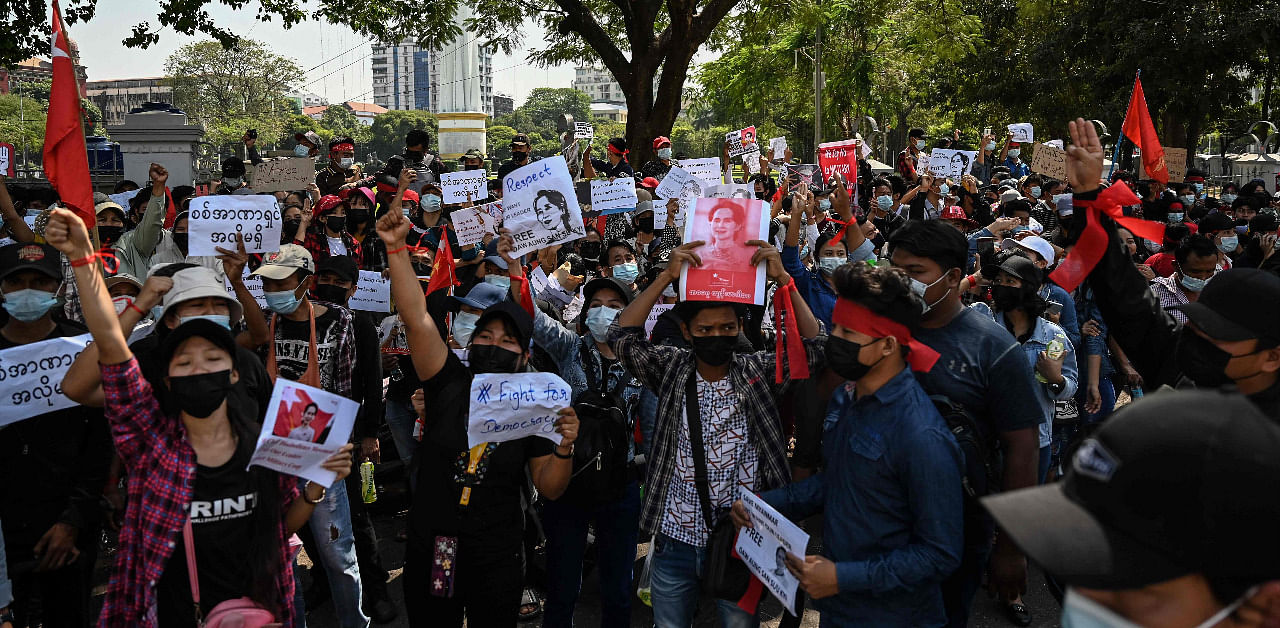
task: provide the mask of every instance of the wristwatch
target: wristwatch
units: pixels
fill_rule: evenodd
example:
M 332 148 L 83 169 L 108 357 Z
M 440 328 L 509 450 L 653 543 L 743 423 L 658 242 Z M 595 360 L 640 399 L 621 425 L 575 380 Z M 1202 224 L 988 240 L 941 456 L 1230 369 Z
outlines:
M 16 620 L 12 610 L 7 608 L 0 612 L 0 625 L 7 623 L 12 625 L 16 625 Z
M 574 446 L 572 443 L 570 447 L 570 452 L 566 455 L 561 455 L 558 449 L 558 445 L 553 448 L 553 453 L 557 458 L 564 459 L 572 459 L 574 452 Z
M 321 486 L 321 493 L 320 497 L 314 500 L 310 499 L 307 494 L 307 489 L 313 484 L 309 480 L 304 486 L 302 490 L 302 497 L 307 504 L 316 505 L 324 500 L 328 490 L 325 487 Z

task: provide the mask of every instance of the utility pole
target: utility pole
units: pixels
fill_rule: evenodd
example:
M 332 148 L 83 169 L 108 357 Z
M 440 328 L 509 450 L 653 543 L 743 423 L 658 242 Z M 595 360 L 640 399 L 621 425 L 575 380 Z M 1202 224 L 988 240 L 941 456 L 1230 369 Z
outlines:
M 814 90 L 815 108 L 814 137 L 815 163 L 817 159 L 818 146 L 822 143 L 822 123 L 823 119 L 822 92 L 825 79 L 822 70 L 822 33 L 823 29 L 818 27 L 814 60 Z

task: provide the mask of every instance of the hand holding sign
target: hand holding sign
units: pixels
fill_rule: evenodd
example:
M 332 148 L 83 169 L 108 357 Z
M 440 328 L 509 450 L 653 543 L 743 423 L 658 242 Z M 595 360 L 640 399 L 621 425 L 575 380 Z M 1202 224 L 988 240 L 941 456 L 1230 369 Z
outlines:
M 794 608 L 797 586 L 805 586 L 807 574 L 813 589 L 805 588 L 815 599 L 832 595 L 837 591 L 828 592 L 825 583 L 825 571 L 810 573 L 794 568 L 793 562 L 802 566 L 808 561 L 798 558 L 805 556 L 809 536 L 768 504 L 745 488 L 739 488 L 740 499 L 734 503 L 730 513 L 733 523 L 740 529 L 734 548 L 748 568 L 790 612 Z M 831 570 L 831 586 L 835 585 L 833 564 Z M 809 559 L 826 560 L 811 555 Z
M 1034 132 L 1032 123 L 1017 123 L 1008 125 L 1008 130 L 1011 141 L 1019 143 L 1030 143 L 1034 141 Z
M 349 473 L 351 444 L 347 444 L 359 406 L 355 401 L 281 377 L 277 379 L 267 409 L 267 418 L 258 437 L 256 448 L 249 463 L 304 478 L 328 487 Z
M 473 376 L 470 392 L 470 407 L 468 417 L 468 448 L 486 442 L 503 442 L 533 436 L 545 438 L 563 447 L 570 445 L 577 438 L 578 420 L 570 405 L 570 387 L 560 377 L 550 373 L 481 373 Z
M 261 253 L 278 251 L 280 246 L 281 216 L 276 199 L 269 195 L 216 195 L 197 198 L 191 202 L 188 222 L 189 238 L 188 254 L 193 256 L 218 255 L 217 246 L 235 242 L 237 234 L 243 237 L 246 251 L 250 253 Z

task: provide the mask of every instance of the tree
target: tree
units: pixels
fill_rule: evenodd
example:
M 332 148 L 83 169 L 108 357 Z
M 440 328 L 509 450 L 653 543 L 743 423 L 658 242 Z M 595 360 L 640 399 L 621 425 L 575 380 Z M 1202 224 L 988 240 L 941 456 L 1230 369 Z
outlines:
M 370 128 L 362 124 L 352 111 L 341 104 L 329 106 L 325 111 L 320 121 L 320 126 L 329 131 L 333 138 L 342 137 L 351 137 L 357 145 L 359 154 L 361 146 L 367 144 L 371 138 Z
M 40 163 L 43 148 L 47 107 L 48 103 L 22 96 L 20 104 L 18 94 L 0 94 L 0 137 L 6 142 L 13 144 L 18 154 L 14 164 L 20 161 L 24 145 L 29 159 L 34 163 Z
M 488 157 L 500 160 L 506 160 L 510 158 L 511 154 L 510 143 L 513 138 L 517 134 L 517 130 L 513 127 L 501 125 L 490 126 L 486 131 L 488 147 L 487 152 Z
M 376 116 L 370 129 L 371 137 L 369 148 L 381 159 L 400 154 L 403 150 L 406 136 L 411 129 L 424 129 L 435 139 L 438 133 L 438 120 L 431 112 L 416 110 L 393 110 Z M 438 140 L 434 143 L 438 148 Z
M 572 115 L 575 121 L 583 122 L 591 120 L 590 99 L 585 93 L 572 88 L 534 88 L 519 109 L 535 125 L 542 129 L 550 130 L 554 135 L 558 116 L 566 113 Z
M 207 138 L 216 145 L 236 142 L 248 129 L 256 129 L 263 144 L 279 142 L 294 111 L 284 95 L 304 74 L 293 60 L 273 53 L 261 43 L 251 40 L 241 40 L 229 50 L 213 40 L 185 45 L 168 57 L 165 64 L 166 81 L 173 89 L 175 105 L 184 110 L 191 118 L 204 124 Z

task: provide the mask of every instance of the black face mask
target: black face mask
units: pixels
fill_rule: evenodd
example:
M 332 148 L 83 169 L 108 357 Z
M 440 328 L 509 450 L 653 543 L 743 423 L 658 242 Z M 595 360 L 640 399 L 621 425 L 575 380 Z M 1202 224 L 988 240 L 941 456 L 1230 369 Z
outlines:
M 348 298 L 347 293 L 347 289 L 337 285 L 329 284 L 318 284 L 313 290 L 314 294 L 319 300 L 346 307 Z
M 514 373 L 518 367 L 521 354 L 502 348 L 496 345 L 482 344 L 472 344 L 469 349 L 468 356 L 470 367 L 473 373 Z
M 231 370 L 184 376 L 168 377 L 168 384 L 170 401 L 182 411 L 195 418 L 207 418 L 223 403 L 233 385 L 230 376 Z
M 835 336 L 828 336 L 825 349 L 828 366 L 837 374 L 849 381 L 856 381 L 866 376 L 879 360 L 870 365 L 859 362 L 859 354 L 862 348 L 879 341 L 878 339 L 866 344 L 860 344 Z
M 522 163 L 528 160 L 529 153 L 520 151 L 516 152 L 513 152 L 513 156 L 512 158 L 515 163 Z
M 432 266 L 429 264 L 425 264 L 414 262 L 412 265 L 417 275 L 423 277 L 429 276 L 431 274 Z
M 293 242 L 296 238 L 297 233 L 300 227 L 301 221 L 300 219 L 290 219 L 282 222 L 282 244 Z
M 701 361 L 711 366 L 722 366 L 732 360 L 737 342 L 737 336 L 691 336 L 691 343 L 694 354 Z
M 472 165 L 464 165 L 464 170 L 469 171 L 480 170 L 484 166 L 477 164 Z
M 366 223 L 370 218 L 371 213 L 370 210 L 362 208 L 351 208 L 348 212 L 346 217 L 350 225 L 354 226 Z
M 1021 287 L 1016 287 L 1000 285 L 993 285 L 991 288 L 992 301 L 998 311 L 1006 312 L 1016 309 L 1022 305 L 1024 301 L 1023 293 Z
M 346 216 L 330 216 L 326 218 L 326 225 L 329 230 L 336 232 L 341 232 L 346 226 Z
M 601 253 L 602 243 L 595 241 L 579 241 L 579 254 L 585 259 L 598 260 Z
M 1175 349 L 1175 363 L 1185 376 L 1193 380 L 1199 388 L 1217 388 L 1232 381 L 1224 372 L 1232 356 L 1187 327 L 1183 327 L 1177 339 Z
M 422 161 L 424 155 L 423 151 L 416 151 L 406 150 L 404 153 L 405 160 L 414 163 Z
M 116 242 L 122 235 L 124 230 L 124 226 L 100 226 L 97 227 L 99 239 L 104 246 Z
M 654 233 L 654 216 L 644 216 L 636 219 L 636 230 L 640 232 L 649 233 Z
M 171 234 L 174 243 L 185 256 L 188 252 L 189 238 L 189 234 L 185 232 L 180 233 L 176 232 Z

